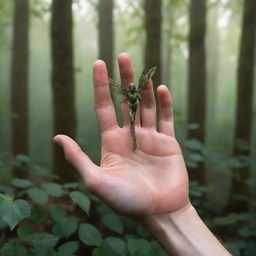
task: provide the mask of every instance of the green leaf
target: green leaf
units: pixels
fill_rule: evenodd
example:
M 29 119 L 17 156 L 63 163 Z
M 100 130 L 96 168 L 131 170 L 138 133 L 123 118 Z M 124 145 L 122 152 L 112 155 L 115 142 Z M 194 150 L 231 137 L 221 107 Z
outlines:
M 151 245 L 147 240 L 141 239 L 134 239 L 130 238 L 132 239 L 128 239 L 128 248 L 129 252 L 131 255 L 132 256 L 145 255 L 149 255 L 151 250 Z
M 199 128 L 199 124 L 195 123 L 192 123 L 188 124 L 188 129 L 193 130 L 195 130 Z
M 14 198 L 11 196 L 7 194 L 4 194 L 0 193 L 0 202 L 4 200 L 7 201 L 13 201 Z
M 55 197 L 59 197 L 63 195 L 64 193 L 63 189 L 62 189 L 61 185 L 60 185 L 56 183 L 46 183 L 41 186 L 44 188 L 48 195 Z
M 239 244 L 235 243 L 234 243 L 229 242 L 225 244 L 225 246 L 228 250 L 233 256 L 240 256 L 240 248 Z
M 253 241 L 249 241 L 246 246 L 246 254 L 244 255 L 249 256 L 255 255 L 256 248 L 256 244 L 255 240 Z
M 75 192 L 71 192 L 69 195 L 71 199 L 74 203 L 78 205 L 88 214 L 89 214 L 90 202 L 90 201 L 86 195 L 79 191 L 73 191 Z
M 154 255 L 161 256 L 168 256 L 168 255 L 160 245 L 157 241 L 153 240 L 149 243 L 151 244 L 151 254 L 150 252 L 149 256 L 156 256 Z
M 63 234 L 59 225 L 58 224 L 54 224 L 52 228 L 52 232 L 51 233 L 56 236 L 60 238 L 64 238 L 64 234 Z
M 127 248 L 126 244 L 122 239 L 114 237 L 107 237 L 105 241 L 110 245 L 111 249 L 119 255 L 123 256 L 127 255 Z
M 54 221 L 58 223 L 60 219 L 61 219 L 65 217 L 66 217 L 67 214 L 65 210 L 62 208 L 56 205 L 52 205 L 50 208 L 50 213 Z
M 71 235 L 77 230 L 78 226 L 78 218 L 74 216 L 69 216 L 71 217 L 66 217 L 59 220 L 57 224 L 58 228 L 65 238 L 67 238 Z
M 8 224 L 0 219 L 0 230 L 6 227 L 7 225 L 8 227 Z M 3 236 L 1 236 L 0 241 L 2 237 Z M 2 235 L 4 235 L 3 233 Z
M 12 178 L 11 184 L 16 187 L 21 188 L 26 188 L 33 185 L 34 184 L 30 181 L 26 179 L 14 178 L 13 180 Z
M 59 237 L 57 237 L 51 234 L 47 233 L 37 233 L 30 236 L 26 237 L 26 241 L 28 241 L 31 245 L 35 247 L 48 248 L 53 248 L 57 243 L 59 239 Z
M 4 192 L 4 193 L 9 195 L 13 197 L 14 197 L 14 189 L 12 187 L 4 185 L 0 185 L 0 191 Z
M 95 248 L 92 252 L 92 256 L 107 256 L 103 249 L 101 248 Z
M 196 168 L 198 165 L 198 163 L 190 160 L 186 158 L 185 161 L 186 161 L 186 165 L 191 168 Z
M 238 230 L 238 234 L 241 236 L 247 238 L 245 237 L 249 237 L 255 234 L 256 236 L 255 232 L 253 232 L 249 226 L 246 226 L 242 227 L 242 228 Z
M 79 229 L 78 236 L 79 234 L 79 239 L 85 244 L 91 246 L 98 246 L 101 244 L 102 240 L 101 234 L 100 233 L 98 229 L 94 226 L 90 224 L 84 223 L 85 224 L 80 224 Z
M 18 237 L 21 239 L 26 240 L 26 236 L 27 237 L 36 233 L 36 232 L 29 224 L 25 224 L 21 226 L 20 226 L 17 231 Z
M 36 205 L 37 206 L 32 207 L 31 212 L 31 216 L 34 222 L 38 223 L 39 224 L 43 223 L 47 218 L 48 217 L 48 213 L 46 209 L 40 206 Z
M 189 160 L 191 160 L 197 162 L 203 162 L 204 161 L 204 157 L 200 154 L 196 153 L 189 153 L 188 156 Z
M 14 201 L 15 204 L 19 209 L 21 213 L 21 217 L 24 218 L 29 217 L 31 214 L 31 208 L 29 204 L 24 200 L 20 199 Z
M 29 156 L 21 154 L 19 154 L 15 156 L 15 158 L 16 160 L 25 164 L 29 164 L 31 162 L 31 158 Z
M 11 230 L 13 230 L 16 225 L 23 219 L 29 216 L 30 216 L 30 207 L 28 203 L 24 200 L 19 199 L 19 200 L 12 201 L 10 200 L 5 200 L 1 202 L 0 203 L 0 218 L 8 224 Z
M 63 187 L 66 189 L 78 189 L 79 185 L 81 184 L 77 182 L 69 182 L 71 183 L 67 183 L 63 184 Z
M 188 140 L 183 143 L 186 148 L 193 150 L 201 150 L 203 149 L 203 145 L 202 144 L 199 140 L 193 139 L 189 140 Z
M 67 254 L 74 254 L 79 248 L 79 242 L 77 241 L 69 241 L 71 242 L 67 242 L 63 244 L 58 248 L 58 252 L 61 252 Z
M 147 238 L 151 237 L 151 236 L 147 230 L 143 227 L 140 225 L 139 224 L 136 228 L 136 233 L 139 235 L 137 236 L 143 238 Z
M 31 256 L 52 256 L 53 250 L 51 248 L 47 248 L 39 246 L 35 247 L 34 247 L 30 249 Z
M 120 234 L 122 234 L 124 230 L 124 224 L 122 220 L 118 215 L 114 214 L 105 214 L 107 215 L 103 215 L 102 220 L 105 225 L 111 230 L 116 232 Z
M 27 190 L 27 193 L 31 199 L 37 203 L 41 204 L 45 204 L 48 200 L 48 196 L 42 189 L 36 188 L 31 188 Z
M 20 244 L 16 244 L 12 242 L 8 242 L 10 243 L 5 243 L 3 247 L 0 250 L 0 255 L 3 256 L 28 256 L 30 255 L 29 252 L 24 246 Z
M 63 236 L 67 238 L 71 235 L 77 230 L 78 224 L 78 218 L 74 216 L 70 216 L 68 217 L 65 210 L 56 205 L 52 205 L 50 208 L 50 212 L 52 217 L 55 221 L 58 224 L 54 226 L 54 234 L 60 237 L 64 237 Z
M 236 224 L 237 222 L 241 220 L 241 216 L 238 214 L 232 213 L 227 216 L 223 217 L 218 217 L 214 219 L 214 224 L 218 226 L 232 226 Z

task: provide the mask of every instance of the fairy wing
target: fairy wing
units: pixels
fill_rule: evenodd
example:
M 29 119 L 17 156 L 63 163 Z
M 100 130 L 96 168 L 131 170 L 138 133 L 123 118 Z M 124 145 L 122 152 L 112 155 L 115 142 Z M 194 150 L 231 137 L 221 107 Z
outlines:
M 109 78 L 108 78 L 111 91 L 115 94 L 117 94 L 121 95 L 126 96 L 126 90 L 122 88 L 122 86 L 114 81 L 113 79 Z
M 155 74 L 156 68 L 157 67 L 155 67 L 151 68 L 148 72 L 145 72 L 145 69 L 142 73 L 139 79 L 138 86 L 138 92 L 141 92 L 146 82 Z

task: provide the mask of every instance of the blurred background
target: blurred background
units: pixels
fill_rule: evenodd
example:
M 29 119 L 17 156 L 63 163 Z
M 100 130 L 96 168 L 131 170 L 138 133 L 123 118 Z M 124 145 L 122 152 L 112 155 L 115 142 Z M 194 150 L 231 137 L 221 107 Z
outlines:
M 65 133 L 74 138 L 94 161 L 100 163 L 100 136 L 93 103 L 92 66 L 94 61 L 100 58 L 108 64 L 109 76 L 119 81 L 117 58 L 119 53 L 126 52 L 132 57 L 137 76 L 146 68 L 157 66 L 157 72 L 154 78 L 155 85 L 164 84 L 170 88 L 174 103 L 175 131 L 184 153 L 191 180 L 191 194 L 194 203 L 201 211 L 207 217 L 228 216 L 218 220 L 218 225 L 227 229 L 227 237 L 235 230 L 236 234 L 243 227 L 241 213 L 254 219 L 254 226 L 247 225 L 234 239 L 239 240 L 239 236 L 250 241 L 256 237 L 255 217 L 256 159 L 256 67 L 255 63 L 256 1 L 252 0 L 135 0 L 38 0 L 34 1 L 24 0 L 8 1 L 0 0 L 0 157 L 2 169 L 13 169 L 13 159 L 26 159 L 61 176 L 65 182 L 77 179 L 76 175 L 65 162 L 62 151 L 52 143 L 52 137 L 58 133 Z M 10 172 L 0 171 L 0 182 L 7 185 L 11 177 Z M 25 176 L 21 172 L 16 170 L 16 176 Z M 226 233 L 221 230 L 221 237 Z

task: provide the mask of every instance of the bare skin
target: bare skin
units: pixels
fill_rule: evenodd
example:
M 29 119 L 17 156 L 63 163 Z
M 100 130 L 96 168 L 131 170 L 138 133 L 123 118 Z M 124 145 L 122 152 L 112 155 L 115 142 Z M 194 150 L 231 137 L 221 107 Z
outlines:
M 135 123 L 137 143 L 137 149 L 133 151 L 133 143 L 130 133 L 129 115 L 127 109 L 127 103 L 123 101 L 122 106 L 123 128 L 118 126 L 114 107 L 111 98 L 106 67 L 103 61 L 99 60 L 94 63 L 93 71 L 95 106 L 101 130 L 102 144 L 102 154 L 100 166 L 95 165 L 72 139 L 64 135 L 57 135 L 53 140 L 63 147 L 66 158 L 81 174 L 87 187 L 91 192 L 99 197 L 115 210 L 121 214 L 138 219 L 148 228 L 169 252 L 174 252 L 178 255 L 187 255 L 185 248 L 191 252 L 195 250 L 190 255 L 206 255 L 202 249 L 202 254 L 196 248 L 199 241 L 194 241 L 191 247 L 191 241 L 184 234 L 190 234 L 195 227 L 191 225 L 191 230 L 175 230 L 170 223 L 170 219 L 174 218 L 173 223 L 179 223 L 180 217 L 184 216 L 190 221 L 190 215 L 193 224 L 196 217 L 188 197 L 188 175 L 181 150 L 174 133 L 171 95 L 165 85 L 158 86 L 159 108 L 159 131 L 156 130 L 156 110 L 152 80 L 147 82 L 142 92 L 142 101 L 136 115 Z M 122 85 L 127 86 L 135 80 L 131 59 L 126 53 L 121 53 L 118 58 L 121 81 Z M 227 252 L 203 225 L 198 217 L 198 226 L 202 225 L 200 241 L 208 234 L 210 243 L 216 245 L 215 255 L 230 255 L 230 254 L 218 254 L 218 252 Z M 168 239 L 169 233 L 174 237 L 182 232 L 182 236 L 178 235 L 176 240 Z M 190 226 L 188 222 L 184 229 Z M 176 222 L 177 215 L 179 221 Z
M 160 102 L 160 114 L 159 133 L 156 129 L 156 118 L 152 82 L 147 82 L 143 91 L 140 113 L 138 112 L 135 123 L 138 148 L 133 152 L 133 142 L 130 135 L 129 118 L 126 103 L 122 103 L 124 127 L 120 128 L 117 123 L 115 112 L 109 91 L 108 76 L 106 67 L 103 61 L 95 61 L 93 72 L 95 100 L 95 106 L 101 129 L 102 143 L 102 155 L 100 167 L 96 165 L 84 154 L 76 143 L 66 136 L 62 135 L 56 136 L 54 140 L 63 146 L 67 160 L 77 168 L 83 177 L 87 188 L 97 195 L 113 208 L 120 213 L 129 216 L 142 217 L 146 215 L 164 213 L 177 210 L 189 203 L 188 194 L 188 180 L 187 173 L 180 147 L 174 136 L 171 106 L 171 98 L 167 88 L 164 86 L 159 86 L 158 91 Z M 122 84 L 127 85 L 135 80 L 134 73 L 131 61 L 127 54 L 122 54 L 118 57 Z

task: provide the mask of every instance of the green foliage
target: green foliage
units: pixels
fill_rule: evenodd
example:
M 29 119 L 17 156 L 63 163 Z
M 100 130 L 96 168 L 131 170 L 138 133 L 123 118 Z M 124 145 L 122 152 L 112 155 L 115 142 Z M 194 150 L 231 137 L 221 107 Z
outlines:
M 211 229 L 218 237 L 220 240 L 225 241 L 224 246 L 234 255 L 240 256 L 244 255 L 253 256 L 255 252 L 256 225 L 255 221 L 256 217 L 255 213 L 251 212 L 233 213 L 234 212 L 228 213 L 223 212 L 221 216 L 216 216 L 221 210 L 213 208 L 209 201 L 205 199 L 207 191 L 207 188 L 202 186 L 195 182 L 190 182 L 190 193 L 192 202 L 196 207 L 202 217 L 206 220 L 208 225 Z M 243 200 L 250 200 L 250 196 L 243 198 Z M 234 197 L 238 197 L 238 195 L 234 195 Z M 208 216 L 215 216 L 210 218 Z
M 10 183 L 6 185 L 0 185 L 0 189 L 3 193 L 0 196 L 0 231 L 4 229 L 2 240 L 3 247 L 0 250 L 0 255 L 43 256 L 60 256 L 83 255 L 99 255 L 109 256 L 158 255 L 166 255 L 158 243 L 154 241 L 148 233 L 140 226 L 131 219 L 120 216 L 114 212 L 97 198 L 89 194 L 82 183 L 78 182 L 67 183 L 61 184 L 57 182 L 57 178 L 44 169 L 39 166 L 34 165 L 29 157 L 20 155 L 11 162 L 15 166 L 25 167 L 28 179 L 14 178 L 10 179 Z M 248 231 L 241 230 L 241 234 Z M 88 214 L 92 210 L 94 214 Z M 90 209 L 92 204 L 94 209 Z
M 124 230 L 124 224 L 122 220 L 118 215 L 114 214 L 105 214 L 102 216 L 102 220 L 105 225 L 111 230 L 120 234 L 122 234 Z
M 2 244 L 0 255 L 43 256 L 66 256 L 87 254 L 97 256 L 131 256 L 153 255 L 166 256 L 166 253 L 144 228 L 131 219 L 120 216 L 114 212 L 97 198 L 89 194 L 82 183 L 76 182 L 60 184 L 58 178 L 39 166 L 33 164 L 30 158 L 21 155 L 12 161 L 14 166 L 26 166 L 27 179 L 11 178 L 9 184 L 0 184 L 0 228 L 3 234 L 1 238 Z M 255 220 L 256 216 L 251 213 L 222 213 L 217 209 L 213 208 L 209 201 L 205 199 L 208 188 L 191 181 L 190 186 L 190 194 L 192 202 L 213 231 L 225 244 L 228 249 L 235 255 L 252 255 L 255 250 L 256 228 Z M 189 140 L 182 143 L 188 161 L 197 163 L 205 160 L 203 159 L 204 146 L 197 140 Z M 255 180 L 250 179 L 245 183 L 251 187 L 255 187 Z M 229 166 L 230 157 L 224 160 Z M 246 196 L 245 200 L 250 200 Z
M 187 166 L 191 168 L 195 168 L 199 165 L 198 164 L 204 161 L 203 150 L 204 152 L 204 147 L 200 141 L 195 139 L 191 139 L 183 142 L 182 144 L 184 151 L 184 155 L 186 162 Z
M 67 254 L 72 254 L 76 252 L 79 248 L 79 242 L 77 241 L 69 241 L 71 242 L 67 242 L 63 244 L 58 248 L 58 252 L 64 253 Z
M 149 241 L 142 239 L 128 239 L 128 248 L 129 252 L 131 255 L 132 256 L 145 255 L 149 255 L 151 250 L 151 245 Z
M 101 244 L 102 240 L 101 234 L 100 233 L 98 229 L 94 226 L 90 224 L 84 223 L 79 225 L 79 238 L 84 244 L 92 246 L 98 246 Z
M 45 204 L 48 200 L 48 196 L 46 192 L 43 190 L 39 188 L 38 188 L 34 187 L 36 188 L 31 188 L 27 190 L 27 193 L 30 198 L 37 203 L 41 204 Z
M 69 194 L 69 195 L 73 202 L 78 205 L 88 214 L 89 214 L 90 202 L 87 196 L 81 192 L 79 191 L 74 191 Z
M 17 224 L 18 223 L 25 218 L 29 217 L 30 215 L 30 205 L 24 200 L 19 199 L 14 201 L 11 197 L 2 195 L 0 193 L 0 216 L 2 220 L 8 224 L 11 230 L 13 230 Z

